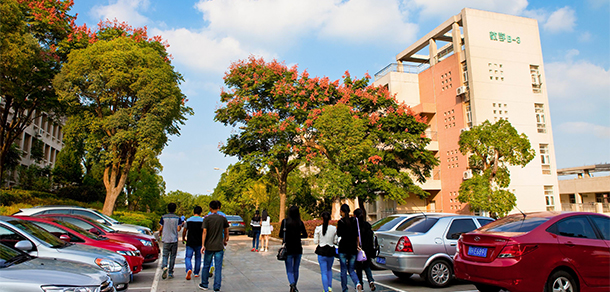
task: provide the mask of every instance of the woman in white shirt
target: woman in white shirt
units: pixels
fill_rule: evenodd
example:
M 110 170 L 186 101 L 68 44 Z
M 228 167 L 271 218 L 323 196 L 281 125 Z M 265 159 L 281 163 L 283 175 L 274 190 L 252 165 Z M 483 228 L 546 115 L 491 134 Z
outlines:
M 266 251 L 268 251 L 269 238 L 272 230 L 271 229 L 270 221 L 271 221 L 270 217 L 268 215 L 267 210 L 263 210 L 261 218 L 261 238 L 262 244 L 261 252 Z
M 337 242 L 337 238 L 336 227 L 332 225 L 329 225 L 330 217 L 330 212 L 323 212 L 321 215 L 323 220 L 323 224 L 316 227 L 314 234 L 314 242 L 317 246 L 315 252 L 318 256 L 318 261 L 320 266 L 322 282 L 324 291 L 327 292 L 332 291 L 332 269 L 335 253 L 335 245 Z

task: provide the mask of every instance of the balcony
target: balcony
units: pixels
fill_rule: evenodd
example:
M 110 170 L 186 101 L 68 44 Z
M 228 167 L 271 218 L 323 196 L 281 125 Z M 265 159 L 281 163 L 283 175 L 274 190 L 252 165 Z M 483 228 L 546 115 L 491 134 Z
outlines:
M 610 203 L 598 203 L 590 202 L 588 203 L 562 203 L 562 210 L 565 211 L 590 212 L 610 214 Z
M 425 148 L 426 150 L 433 151 L 439 151 L 438 135 L 437 131 L 426 130 L 425 132 L 425 136 L 431 140 L 427 146 Z
M 416 184 L 426 191 L 437 190 L 441 190 L 441 185 L 440 170 L 433 170 L 432 173 L 431 177 L 427 178 L 426 182 L 422 183 L 424 184 L 416 183 Z
M 407 64 L 391 63 L 385 67 L 375 74 L 375 81 L 379 80 L 380 79 L 391 72 L 409 73 L 416 74 L 417 74 L 424 70 L 430 66 L 424 66 L 425 64 L 415 65 Z

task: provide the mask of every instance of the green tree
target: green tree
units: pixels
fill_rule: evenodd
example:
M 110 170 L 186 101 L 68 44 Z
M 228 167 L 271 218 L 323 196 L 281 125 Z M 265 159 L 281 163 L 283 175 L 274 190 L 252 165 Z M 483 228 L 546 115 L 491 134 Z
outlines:
M 468 156 L 469 166 L 473 173 L 473 177 L 463 182 L 460 187 L 458 200 L 463 203 L 469 203 L 471 210 L 478 210 L 487 211 L 495 218 L 502 217 L 516 206 L 516 196 L 507 189 L 510 184 L 510 172 L 507 166 L 518 166 L 525 167 L 535 156 L 535 152 L 532 148 L 528 138 L 525 134 L 519 134 L 508 120 L 500 120 L 493 124 L 486 120 L 480 125 L 474 127 L 468 131 L 463 132 L 460 136 L 459 144 L 461 153 Z
M 176 203 L 177 207 L 175 214 L 180 215 L 188 216 L 192 215 L 193 209 L 195 205 L 195 196 L 187 192 L 177 190 L 166 193 L 162 197 L 163 203 L 160 207 L 162 214 L 167 213 L 167 205 L 170 203 Z M 203 205 L 204 210 L 207 209 Z
M 58 51 L 63 42 L 72 32 L 71 22 L 76 18 L 68 13 L 74 3 L 70 0 L 3 0 L 0 4 L 0 14 L 3 18 L 0 22 L 0 179 L 1 182 L 6 168 L 5 161 L 12 145 L 22 134 L 25 129 L 37 118 L 47 115 L 51 123 L 55 118 L 55 114 L 61 113 L 61 106 L 51 86 L 53 78 L 59 71 L 66 55 Z
M 182 77 L 171 64 L 165 46 L 158 37 L 148 39 L 145 29 L 134 29 L 123 23 L 107 22 L 96 32 L 80 32 L 81 46 L 83 39 L 88 39 L 89 45 L 82 49 L 73 50 L 68 56 L 68 60 L 53 82 L 62 100 L 67 102 L 85 124 L 84 141 L 88 153 L 98 153 L 100 162 L 104 167 L 103 180 L 107 192 L 102 212 L 111 216 L 118 196 L 123 190 L 134 161 L 142 154 L 160 153 L 167 143 L 169 135 L 179 135 L 179 126 L 183 124 L 188 114 L 192 114 L 192 109 L 184 105 L 185 98 L 179 87 Z

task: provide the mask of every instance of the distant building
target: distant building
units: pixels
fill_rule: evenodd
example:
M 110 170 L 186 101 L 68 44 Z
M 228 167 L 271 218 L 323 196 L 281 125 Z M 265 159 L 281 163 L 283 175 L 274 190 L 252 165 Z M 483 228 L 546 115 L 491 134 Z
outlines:
M 427 117 L 428 128 L 427 136 L 433 140 L 427 148 L 434 152 L 441 163 L 434 170 L 431 177 L 421 187 L 430 193 L 430 197 L 424 199 L 414 196 L 408 198 L 406 204 L 398 205 L 395 201 L 380 199 L 367 205 L 372 220 L 397 212 L 423 212 L 472 213 L 467 204 L 462 204 L 457 200 L 460 183 L 472 176 L 466 157 L 459 152 L 458 142 L 460 133 L 487 120 L 493 123 L 501 119 L 506 119 L 521 133 L 526 133 L 538 156 L 525 167 L 509 167 L 512 181 L 508 188 L 516 194 L 518 209 L 525 211 L 560 210 L 558 186 L 553 139 L 538 24 L 535 19 L 520 17 L 465 8 L 414 43 L 396 56 L 396 63 L 389 65 L 375 75 L 375 85 L 387 87 L 396 97 Z
M 594 177 L 591 173 L 602 172 L 610 172 L 610 164 L 598 164 L 586 166 L 558 169 L 557 172 L 559 176 L 577 175 L 574 179 L 559 180 L 559 190 L 561 201 L 562 209 L 569 211 L 582 211 L 602 213 L 610 213 L 610 175 Z

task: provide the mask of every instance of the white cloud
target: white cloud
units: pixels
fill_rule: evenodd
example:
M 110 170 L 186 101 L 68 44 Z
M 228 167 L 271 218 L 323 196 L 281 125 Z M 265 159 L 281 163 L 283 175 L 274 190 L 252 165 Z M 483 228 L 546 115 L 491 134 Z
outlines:
M 591 41 L 592 37 L 592 34 L 590 32 L 586 31 L 581 34 L 580 34 L 578 38 L 579 42 L 587 42 Z
M 104 6 L 99 5 L 92 8 L 91 13 L 92 15 L 101 20 L 114 20 L 115 18 L 120 21 L 125 21 L 135 27 L 142 27 L 151 23 L 151 20 L 140 13 L 139 10 L 144 10 L 148 8 L 149 4 L 149 0 L 114 0 L 112 4 Z
M 596 137 L 603 138 L 610 138 L 610 127 L 606 126 L 600 125 L 584 122 L 567 122 L 559 125 L 559 130 L 566 133 L 571 134 L 594 133 Z
M 490 11 L 514 15 L 520 15 L 528 5 L 528 0 L 408 0 L 406 4 L 407 7 L 414 5 L 420 9 L 422 16 L 439 16 L 444 18 L 456 14 L 465 7 Z
M 566 6 L 555 11 L 551 14 L 546 22 L 543 26 L 544 29 L 552 33 L 556 33 L 566 31 L 573 31 L 576 24 L 576 14 L 574 10 L 570 7 Z
M 545 69 L 547 76 L 547 88 L 549 92 L 549 97 L 552 99 L 582 103 L 586 103 L 588 100 L 609 102 L 610 98 L 610 71 L 602 67 L 583 60 L 572 61 L 572 59 L 579 54 L 577 50 L 570 50 L 566 55 L 566 60 L 564 61 L 547 63 Z

